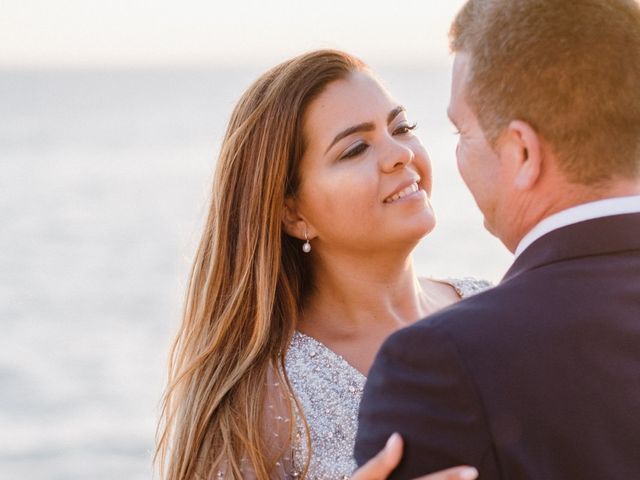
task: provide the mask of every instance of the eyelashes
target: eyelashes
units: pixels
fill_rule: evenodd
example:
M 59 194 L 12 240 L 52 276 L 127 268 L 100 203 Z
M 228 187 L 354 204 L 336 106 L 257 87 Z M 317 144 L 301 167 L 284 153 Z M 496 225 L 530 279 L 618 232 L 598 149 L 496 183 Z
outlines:
M 364 143 L 360 143 L 353 148 L 349 150 L 340 158 L 341 160 L 346 159 L 352 158 L 362 153 L 368 149 L 368 144 Z
M 418 125 L 417 123 L 414 123 L 410 125 L 402 125 L 395 130 L 393 134 L 399 134 L 408 133 L 416 129 Z
M 339 158 L 342 160 L 353 158 L 363 153 L 369 148 L 368 144 L 363 142 L 358 144 L 349 150 L 343 155 Z M 409 133 L 417 128 L 417 123 L 414 123 L 410 125 L 401 125 L 393 131 L 393 135 L 403 135 Z

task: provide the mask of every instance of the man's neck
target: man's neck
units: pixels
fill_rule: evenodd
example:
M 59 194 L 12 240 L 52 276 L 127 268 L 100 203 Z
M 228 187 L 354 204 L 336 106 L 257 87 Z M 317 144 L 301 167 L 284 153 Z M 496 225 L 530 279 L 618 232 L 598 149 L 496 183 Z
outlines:
M 553 224 L 563 225 L 571 219 L 562 220 L 558 217 L 564 212 L 572 212 L 576 207 L 592 204 L 604 200 L 629 198 L 640 195 L 640 180 L 622 180 L 603 187 L 589 187 L 581 185 L 568 185 L 564 192 L 551 201 L 546 203 L 546 208 L 540 208 L 537 216 L 531 216 L 527 223 L 523 223 L 523 227 L 518 234 L 511 250 L 518 256 L 524 248 L 522 244 L 530 244 L 532 235 L 536 237 L 536 231 L 542 225 L 542 230 L 546 229 L 553 229 Z M 583 212 L 574 218 L 586 219 L 599 216 L 596 210 L 591 209 L 592 213 Z

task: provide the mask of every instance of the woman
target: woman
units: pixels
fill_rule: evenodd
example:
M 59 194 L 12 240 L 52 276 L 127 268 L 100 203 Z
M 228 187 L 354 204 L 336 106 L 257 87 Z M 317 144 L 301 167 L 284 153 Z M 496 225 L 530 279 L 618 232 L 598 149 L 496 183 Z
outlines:
M 421 238 L 432 230 L 436 222 L 429 201 L 432 180 L 429 159 L 402 107 L 393 100 L 361 61 L 338 51 L 316 51 L 285 62 L 262 75 L 242 96 L 232 115 L 218 161 L 207 223 L 194 263 L 182 324 L 173 349 L 157 454 L 167 479 L 218 478 L 346 478 L 355 470 L 352 454 L 359 401 L 366 374 L 379 346 L 390 333 L 459 299 L 461 291 L 446 283 L 416 278 L 410 254 Z M 483 286 L 468 282 L 457 287 L 472 291 Z

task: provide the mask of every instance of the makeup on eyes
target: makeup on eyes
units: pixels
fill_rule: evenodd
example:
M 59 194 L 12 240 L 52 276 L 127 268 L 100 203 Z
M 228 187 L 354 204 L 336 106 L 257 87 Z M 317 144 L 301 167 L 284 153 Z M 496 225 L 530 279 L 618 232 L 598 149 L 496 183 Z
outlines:
M 339 158 L 339 160 L 344 160 L 348 159 L 353 158 L 363 153 L 370 147 L 366 142 L 361 142 L 347 149 Z M 402 135 L 410 133 L 417 128 L 417 123 L 409 124 L 404 122 L 395 128 L 392 135 Z

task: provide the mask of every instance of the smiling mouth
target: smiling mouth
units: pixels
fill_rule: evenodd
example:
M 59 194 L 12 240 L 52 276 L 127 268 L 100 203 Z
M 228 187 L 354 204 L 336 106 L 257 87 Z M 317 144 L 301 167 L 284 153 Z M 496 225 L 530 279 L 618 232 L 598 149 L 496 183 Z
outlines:
M 383 203 L 392 203 L 403 198 L 419 191 L 420 189 L 417 181 L 397 193 L 385 199 Z

